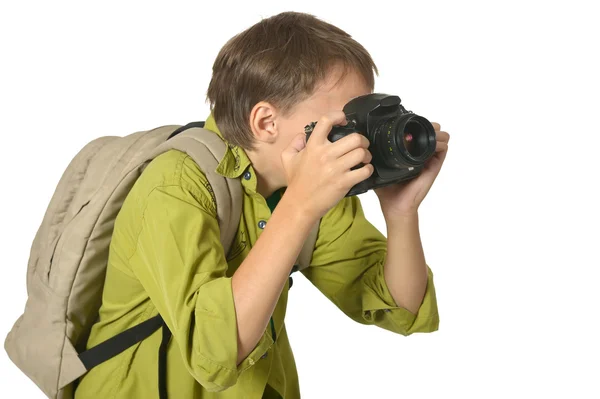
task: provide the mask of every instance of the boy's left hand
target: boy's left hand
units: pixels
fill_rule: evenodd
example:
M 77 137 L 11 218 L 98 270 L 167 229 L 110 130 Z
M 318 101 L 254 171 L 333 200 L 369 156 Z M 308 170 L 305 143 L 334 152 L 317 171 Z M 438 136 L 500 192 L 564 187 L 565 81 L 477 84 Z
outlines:
M 446 156 L 450 137 L 448 133 L 440 130 L 440 123 L 432 123 L 436 133 L 436 149 L 434 154 L 430 159 L 426 161 L 424 168 L 420 175 L 410 180 L 379 188 L 374 190 L 379 199 L 382 211 L 386 220 L 393 220 L 399 217 L 411 216 L 417 213 L 419 206 L 427 194 L 440 171 Z

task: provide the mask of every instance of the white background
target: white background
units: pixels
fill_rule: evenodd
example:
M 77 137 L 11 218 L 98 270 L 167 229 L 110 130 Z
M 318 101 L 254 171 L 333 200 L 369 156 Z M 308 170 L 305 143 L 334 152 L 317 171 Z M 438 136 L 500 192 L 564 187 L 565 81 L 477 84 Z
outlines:
M 25 277 L 29 248 L 56 184 L 71 158 L 87 142 L 101 135 L 122 135 L 167 124 L 182 124 L 207 117 L 205 96 L 215 55 L 228 38 L 264 18 L 285 10 L 307 11 L 348 31 L 370 51 L 380 69 L 375 91 L 399 94 L 407 108 L 441 124 L 452 136 L 446 164 L 420 210 L 421 232 L 427 261 L 434 271 L 441 321 L 439 332 L 404 337 L 376 328 L 359 325 L 346 318 L 301 276 L 296 277 L 289 304 L 287 323 L 299 370 L 303 398 L 599 398 L 599 262 L 598 258 L 599 154 L 600 145 L 598 119 L 600 79 L 598 10 L 595 2 L 375 2 L 277 1 L 233 2 L 63 2 L 2 2 L 0 9 L 0 121 L 1 153 L 0 240 L 2 260 L 0 333 L 2 340 L 22 311 L 26 298 Z M 2 397 L 43 398 L 42 394 L 1 352 L 0 373 Z M 385 233 L 385 226 L 374 193 L 361 196 L 368 218 Z

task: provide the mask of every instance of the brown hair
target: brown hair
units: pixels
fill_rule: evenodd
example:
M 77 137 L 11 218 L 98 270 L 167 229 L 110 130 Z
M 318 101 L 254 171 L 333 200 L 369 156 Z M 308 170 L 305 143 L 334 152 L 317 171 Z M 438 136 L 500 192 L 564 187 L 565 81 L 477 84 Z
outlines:
M 248 150 L 254 148 L 254 137 L 249 126 L 249 117 L 252 109 L 259 101 L 265 101 L 280 109 L 285 115 L 296 104 L 310 96 L 335 65 L 340 64 L 344 67 L 343 74 L 350 70 L 358 72 L 372 92 L 374 85 L 374 74 L 379 73 L 368 51 L 344 31 L 309 14 L 293 12 L 284 12 L 261 21 L 230 39 L 220 51 L 213 65 L 213 74 L 207 93 L 212 114 L 222 134 L 227 141 Z

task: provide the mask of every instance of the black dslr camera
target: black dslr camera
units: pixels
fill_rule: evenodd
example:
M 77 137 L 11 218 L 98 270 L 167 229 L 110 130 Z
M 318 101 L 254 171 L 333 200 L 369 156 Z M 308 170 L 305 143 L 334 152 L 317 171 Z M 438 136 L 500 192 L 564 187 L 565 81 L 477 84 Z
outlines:
M 352 187 L 346 196 L 361 194 L 369 190 L 411 179 L 418 176 L 422 170 L 425 162 L 434 154 L 436 146 L 436 137 L 434 128 L 428 120 L 405 109 L 401 104 L 401 100 L 398 96 L 375 93 L 357 97 L 348 102 L 343 109 L 348 123 L 344 126 L 334 126 L 328 136 L 329 141 L 334 142 L 352 133 L 359 133 L 367 137 L 370 143 L 369 150 L 372 154 L 373 174 L 368 178 Z M 305 127 L 306 140 L 308 140 L 317 122 L 313 122 Z M 361 163 L 351 169 L 357 169 L 365 164 Z

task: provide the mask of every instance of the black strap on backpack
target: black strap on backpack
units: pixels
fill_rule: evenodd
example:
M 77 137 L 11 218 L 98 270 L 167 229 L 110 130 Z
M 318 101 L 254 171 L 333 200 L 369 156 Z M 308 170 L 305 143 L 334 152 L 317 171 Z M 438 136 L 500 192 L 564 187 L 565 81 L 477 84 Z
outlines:
M 158 315 L 130 328 L 103 342 L 98 345 L 87 350 L 79 354 L 80 359 L 88 371 L 94 367 L 102 363 L 119 354 L 132 346 L 148 337 L 162 326 L 164 322 L 161 316 Z
M 168 138 L 167 140 L 172 138 L 182 132 L 190 128 L 194 128 L 198 127 L 199 128 L 203 128 L 206 122 L 202 121 L 197 121 L 199 122 L 191 122 L 185 125 L 180 127 L 173 132 Z
M 158 354 L 159 358 L 158 365 L 159 396 L 160 399 L 167 399 L 168 397 L 166 384 L 167 364 L 167 347 L 170 340 L 172 334 L 167 325 L 163 320 L 162 329 L 162 338 Z
M 145 339 L 162 327 L 162 338 L 158 353 L 158 367 L 159 399 L 168 399 L 166 384 L 166 380 L 167 350 L 172 334 L 160 314 L 128 329 L 105 341 L 79 354 L 80 359 L 88 371 L 94 367 L 106 361 Z M 273 318 L 271 317 L 270 324 L 273 340 L 277 341 Z M 291 275 L 298 270 L 298 265 L 294 265 L 290 273 L 289 281 L 291 289 L 292 283 L 292 279 Z
M 166 388 L 166 362 L 167 346 L 171 337 L 171 333 L 160 314 L 126 330 L 103 342 L 79 354 L 79 358 L 82 362 L 88 371 L 94 367 L 114 357 L 153 334 L 157 330 L 162 327 L 162 340 L 159 349 L 158 375 L 159 387 L 159 399 L 168 399 Z

